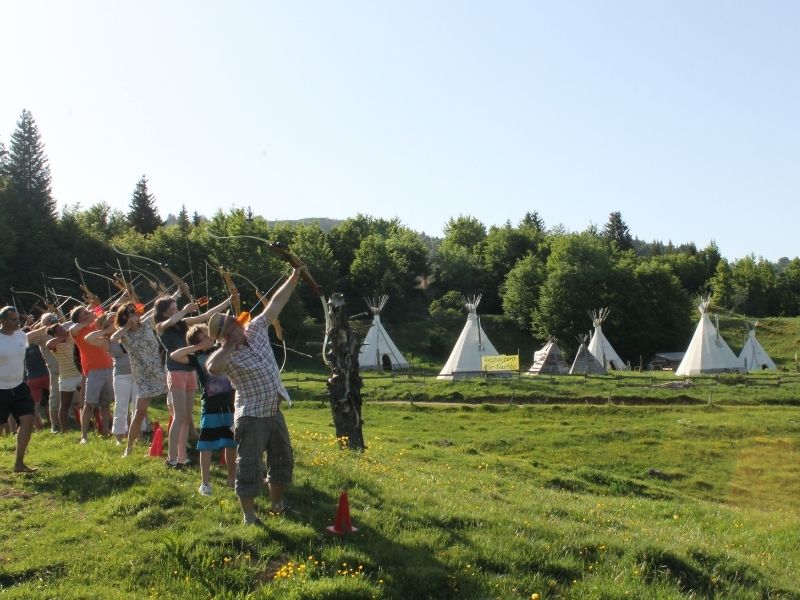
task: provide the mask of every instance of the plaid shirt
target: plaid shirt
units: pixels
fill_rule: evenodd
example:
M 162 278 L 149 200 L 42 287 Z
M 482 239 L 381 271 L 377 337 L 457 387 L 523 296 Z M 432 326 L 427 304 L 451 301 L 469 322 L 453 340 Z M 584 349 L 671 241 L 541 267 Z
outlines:
M 251 321 L 245 331 L 246 342 L 237 347 L 231 355 L 226 372 L 235 389 L 235 419 L 242 416 L 259 417 L 271 417 L 277 413 L 281 398 L 290 401 L 289 395 L 281 380 L 278 366 L 271 345 L 268 333 L 268 324 L 263 313 Z

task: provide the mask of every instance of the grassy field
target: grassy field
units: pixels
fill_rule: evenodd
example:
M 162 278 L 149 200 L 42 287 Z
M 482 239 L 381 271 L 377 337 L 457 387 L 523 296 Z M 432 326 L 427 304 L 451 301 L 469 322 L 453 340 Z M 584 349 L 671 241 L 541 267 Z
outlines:
M 198 495 L 199 473 L 167 470 L 160 460 L 146 457 L 146 447 L 125 461 L 112 441 L 97 438 L 80 447 L 77 435 L 34 434 L 27 461 L 40 469 L 30 477 L 11 473 L 13 437 L 0 440 L 0 598 L 176 598 L 430 599 L 633 598 L 800 598 L 800 379 L 793 358 L 800 341 L 800 319 L 765 319 L 758 336 L 781 368 L 780 373 L 677 379 L 670 373 L 623 373 L 600 377 L 519 377 L 450 383 L 434 379 L 464 321 L 452 318 L 389 329 L 414 366 L 408 373 L 364 373 L 364 432 L 369 447 L 365 453 L 342 451 L 333 436 L 323 373 L 315 360 L 291 355 L 284 378 L 296 406 L 285 411 L 296 453 L 295 481 L 288 496 L 294 511 L 284 518 L 266 518 L 265 528 L 243 527 L 235 495 L 227 488 L 221 466 L 214 469 L 212 497 Z M 502 318 L 482 319 L 502 353 L 519 351 L 524 364 L 538 344 Z M 327 534 L 342 490 L 347 489 L 356 533 L 341 538 Z M 731 314 L 720 319 L 722 333 L 737 352 L 743 319 Z M 313 352 L 301 336 L 289 340 L 290 346 Z M 164 420 L 163 404 L 153 411 Z
M 28 461 L 41 469 L 31 477 L 10 473 L 12 438 L 0 439 L 5 464 L 0 471 L 0 597 L 14 598 L 537 598 L 800 598 L 800 412 L 794 406 L 733 404 L 666 405 L 508 404 L 457 405 L 372 402 L 364 406 L 365 433 L 369 447 L 363 454 L 341 451 L 332 435 L 327 404 L 305 399 L 286 412 L 296 451 L 295 482 L 287 497 L 295 511 L 285 518 L 267 518 L 263 528 L 241 526 L 235 495 L 224 487 L 222 468 L 215 468 L 213 497 L 197 495 L 198 473 L 167 470 L 160 461 L 141 454 L 124 461 L 111 441 L 94 438 L 88 446 L 78 446 L 78 435 L 34 434 Z M 348 490 L 355 533 L 341 538 L 327 534 L 342 489 Z

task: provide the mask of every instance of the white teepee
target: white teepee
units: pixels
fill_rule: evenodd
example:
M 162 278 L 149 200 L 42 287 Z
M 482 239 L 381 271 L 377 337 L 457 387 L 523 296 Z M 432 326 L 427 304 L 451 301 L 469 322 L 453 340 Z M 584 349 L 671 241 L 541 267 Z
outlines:
M 726 372 L 742 370 L 742 364 L 721 336 L 707 314 L 710 298 L 704 298 L 700 300 L 699 309 L 701 317 L 685 355 L 675 372 L 676 376 L 697 375 L 695 374 Z
M 588 345 L 588 349 L 598 362 L 607 369 L 618 370 L 627 370 L 627 366 L 618 355 L 602 332 L 602 324 L 608 316 L 610 312 L 610 308 L 602 308 L 596 311 L 591 311 L 589 315 L 594 325 L 594 331 Z
M 465 306 L 468 311 L 467 321 L 447 361 L 437 378 L 447 380 L 463 379 L 480 376 L 482 371 L 481 356 L 495 356 L 499 354 L 482 329 L 477 313 L 477 309 L 482 295 L 478 295 L 466 301 Z
M 777 367 L 756 338 L 755 333 L 758 321 L 753 324 L 747 324 L 748 336 L 746 341 L 740 353 L 739 358 L 744 369 L 751 372 L 765 370 L 777 370 Z
M 589 350 L 587 346 L 587 342 L 589 338 L 588 334 L 577 335 L 580 345 L 568 374 L 606 374 L 607 370 L 594 356 Z
M 551 337 L 545 346 L 534 353 L 533 364 L 527 372 L 528 375 L 551 374 L 565 374 L 569 372 L 569 367 L 554 337 Z
M 382 325 L 380 319 L 380 314 L 388 299 L 388 294 L 379 297 L 370 299 L 364 299 L 373 315 L 373 322 L 361 346 L 359 354 L 359 368 L 364 369 L 390 370 L 397 369 L 409 369 L 409 364 L 402 355 Z

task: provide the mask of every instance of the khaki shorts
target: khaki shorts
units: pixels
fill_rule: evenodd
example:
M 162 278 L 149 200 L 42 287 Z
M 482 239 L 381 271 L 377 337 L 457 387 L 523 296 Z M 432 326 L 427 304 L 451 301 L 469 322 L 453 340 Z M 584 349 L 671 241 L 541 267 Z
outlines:
M 114 399 L 113 386 L 113 368 L 106 369 L 97 369 L 89 372 L 86 381 L 84 403 L 90 405 L 98 405 L 102 407 L 109 407 Z
M 237 495 L 245 497 L 255 497 L 259 495 L 263 484 L 264 466 L 262 458 L 263 453 L 267 452 L 267 481 L 271 483 L 287 484 L 291 482 L 293 473 L 293 453 L 288 430 L 280 410 L 274 417 L 239 417 L 235 422 L 234 438 L 237 444 L 237 463 L 235 490 Z

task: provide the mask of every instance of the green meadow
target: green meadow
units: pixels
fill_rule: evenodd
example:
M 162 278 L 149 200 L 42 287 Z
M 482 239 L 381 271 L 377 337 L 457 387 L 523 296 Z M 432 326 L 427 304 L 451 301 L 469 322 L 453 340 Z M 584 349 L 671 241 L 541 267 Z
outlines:
M 296 451 L 295 482 L 288 495 L 292 510 L 286 517 L 266 517 L 263 528 L 242 525 L 235 495 L 224 484 L 223 466 L 214 468 L 212 497 L 199 496 L 197 471 L 171 471 L 140 447 L 138 455 L 124 461 L 112 441 L 97 438 L 79 447 L 77 435 L 34 434 L 28 460 L 40 470 L 30 477 L 11 474 L 12 437 L 0 438 L 5 463 L 0 471 L 0 595 L 4 598 L 506 598 L 800 598 L 800 409 L 787 403 L 622 404 L 615 398 L 609 403 L 461 403 L 367 402 L 362 410 L 368 449 L 363 454 L 342 450 L 332 433 L 330 410 L 325 401 L 301 400 L 285 411 Z M 354 532 L 341 537 L 329 534 L 342 490 L 347 489 Z M 372 394 L 374 379 L 367 377 L 365 390 Z
M 284 379 L 296 404 L 285 411 L 295 447 L 295 481 L 287 496 L 293 510 L 284 517 L 265 517 L 264 528 L 243 526 L 236 497 L 225 485 L 224 467 L 214 465 L 212 497 L 198 495 L 198 470 L 168 471 L 161 460 L 148 457 L 145 444 L 126 461 L 112 441 L 98 438 L 80 447 L 77 434 L 35 433 L 27 461 L 40 469 L 31 477 L 11 473 L 13 437 L 0 439 L 0 598 L 307 599 L 396 599 L 717 598 L 800 599 L 800 382 L 793 355 L 800 342 L 800 319 L 766 319 L 759 326 L 759 338 L 781 368 L 779 372 L 680 379 L 664 372 L 614 373 L 602 377 L 552 376 L 441 382 L 435 377 L 464 321 L 386 326 L 413 365 L 408 372 L 363 373 L 365 453 L 343 451 L 333 434 L 324 373 L 310 360 L 292 355 Z M 519 352 L 525 370 L 537 344 L 503 319 L 486 318 L 483 325 L 502 353 Z M 330 534 L 342 490 L 347 490 L 354 532 L 341 537 Z M 742 319 L 730 314 L 719 321 L 724 336 L 736 352 L 743 338 Z M 163 403 L 154 407 L 155 418 L 165 419 Z M 301 337 L 290 342 L 295 349 L 307 347 Z

